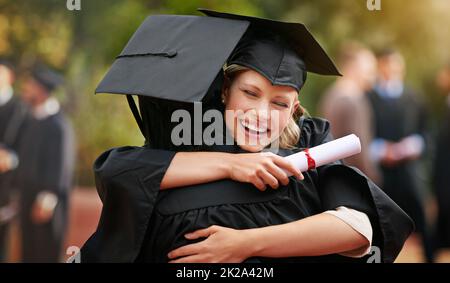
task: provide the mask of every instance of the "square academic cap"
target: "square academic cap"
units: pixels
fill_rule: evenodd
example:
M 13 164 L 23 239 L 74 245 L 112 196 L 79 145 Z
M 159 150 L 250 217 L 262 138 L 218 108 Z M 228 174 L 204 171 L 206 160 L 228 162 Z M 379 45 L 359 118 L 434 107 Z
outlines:
M 267 77 L 273 84 L 290 85 L 299 90 L 305 81 L 307 71 L 328 75 L 340 75 L 333 63 L 304 25 L 296 23 L 287 23 L 264 19 L 223 13 L 201 9 L 199 10 L 210 17 L 169 15 L 157 15 L 148 17 L 134 34 L 96 89 L 96 93 L 107 93 L 126 94 L 131 109 L 143 133 L 143 123 L 133 99 L 130 95 L 190 103 L 203 101 L 221 74 L 222 68 L 234 50 L 242 50 L 241 46 L 248 42 L 254 44 L 243 48 L 245 52 L 235 54 L 230 62 L 247 63 L 247 67 L 252 67 Z M 289 44 L 291 48 L 286 48 L 274 41 L 268 40 L 266 45 L 260 44 L 251 37 L 256 29 L 261 32 L 269 31 Z M 253 56 L 252 60 L 246 62 L 247 55 Z M 239 44 L 242 38 L 244 44 Z
M 64 84 L 64 78 L 61 74 L 54 70 L 40 63 L 34 65 L 30 71 L 30 76 L 36 80 L 41 85 L 48 90 L 49 94 L 58 87 Z
M 14 72 L 15 70 L 14 64 L 9 60 L 5 58 L 1 57 L 0 58 L 0 65 L 4 66 L 10 70 L 10 71 Z
M 198 16 L 156 15 L 147 18 L 132 37 L 97 88 L 95 93 L 108 93 L 131 94 L 184 102 L 192 102 L 201 101 L 218 73 L 249 25 L 247 21 L 240 21 Z
M 302 23 L 292 23 L 272 20 L 268 19 L 225 13 L 204 9 L 197 9 L 208 16 L 236 20 L 247 21 L 251 23 L 250 28 L 259 30 L 263 32 L 270 32 L 278 35 L 282 37 L 304 62 L 306 66 L 306 71 L 324 75 L 334 75 L 339 76 L 341 75 L 332 61 L 320 45 Z
M 340 75 L 331 60 L 303 24 L 289 23 L 198 9 L 210 17 L 169 15 L 157 15 L 148 17 L 138 29 L 127 44 L 97 88 L 95 93 L 110 93 L 138 95 L 183 102 L 200 102 L 207 93 L 209 88 L 246 31 L 252 26 L 266 28 L 280 34 L 295 50 L 305 63 L 307 71 L 328 75 Z

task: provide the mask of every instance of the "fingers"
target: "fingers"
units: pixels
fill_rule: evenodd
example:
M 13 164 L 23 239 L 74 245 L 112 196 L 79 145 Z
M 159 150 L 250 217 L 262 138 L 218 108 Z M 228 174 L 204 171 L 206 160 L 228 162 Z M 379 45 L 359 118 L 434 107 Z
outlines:
M 272 158 L 275 164 L 282 168 L 286 170 L 296 177 L 297 179 L 302 180 L 304 179 L 304 177 L 300 170 L 297 168 L 290 162 L 279 156 L 275 155 Z
M 8 152 L 4 150 L 0 150 L 0 173 L 3 173 L 10 170 L 11 168 L 12 161 L 11 156 Z
M 169 261 L 169 263 L 207 263 L 208 261 L 203 257 L 199 255 L 192 255 L 194 256 L 190 256 L 184 257 L 174 260 Z
M 190 233 L 185 234 L 185 236 L 187 239 L 191 239 L 191 240 L 200 238 L 204 238 L 208 237 L 212 234 L 218 231 L 219 227 L 220 226 L 213 225 L 207 228 L 201 229 L 200 229 Z
M 254 166 L 247 176 L 246 182 L 250 182 L 260 190 L 263 191 L 265 190 L 267 185 L 274 189 L 278 188 L 280 184 L 285 185 L 289 185 L 289 178 L 290 174 L 291 174 L 301 181 L 304 177 L 300 170 L 293 165 L 292 163 L 277 155 L 270 152 L 264 152 L 259 154 L 263 157 L 261 158 L 254 159 L 253 163 L 248 165 L 250 167 Z
M 203 241 L 181 247 L 172 251 L 167 254 L 168 258 L 172 260 L 168 263 L 177 263 L 200 262 L 212 262 L 211 260 L 210 253 L 208 253 L 208 245 L 204 242 L 207 240 L 203 240 Z M 202 237 L 207 237 L 214 233 L 218 232 L 222 229 L 228 229 L 217 225 L 213 225 L 205 229 L 200 229 L 191 233 L 185 234 L 186 238 L 191 239 Z
M 266 170 L 265 169 L 261 169 L 257 171 L 257 175 L 262 179 L 264 183 L 270 186 L 274 189 L 278 188 L 279 184 L 277 179 Z
M 262 179 L 259 176 L 255 175 L 251 178 L 251 183 L 261 191 L 265 191 L 266 190 L 266 186 Z
M 210 228 L 206 228 L 204 229 L 200 229 L 190 233 L 185 234 L 185 236 L 187 239 L 191 239 L 191 240 L 195 239 L 208 237 L 212 232 Z
M 272 162 L 268 162 L 270 163 L 266 164 L 266 167 L 270 174 L 271 174 L 280 182 L 284 185 L 288 185 L 289 181 L 289 179 L 286 173 L 279 167 Z
M 169 251 L 168 258 L 171 259 L 176 259 L 176 258 L 189 256 L 197 254 L 201 251 L 201 242 L 197 243 L 184 246 L 181 247 L 170 252 Z
M 7 159 L 6 158 L 4 159 L 0 159 L 0 173 L 5 173 L 3 172 L 9 171 L 10 167 L 10 165 Z

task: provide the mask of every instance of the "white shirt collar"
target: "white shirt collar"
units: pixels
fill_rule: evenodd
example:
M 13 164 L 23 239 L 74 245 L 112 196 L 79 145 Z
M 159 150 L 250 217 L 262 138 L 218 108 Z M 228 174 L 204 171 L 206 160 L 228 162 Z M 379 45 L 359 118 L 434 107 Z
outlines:
M 13 90 L 11 86 L 7 86 L 7 87 L 1 90 L 0 91 L 0 106 L 2 106 L 9 102 L 11 99 L 13 95 Z
M 402 96 L 404 89 L 404 85 L 402 81 L 398 80 L 388 80 L 386 81 L 379 81 L 377 85 L 375 87 L 377 90 L 379 95 L 384 98 L 398 98 Z
M 38 106 L 33 110 L 33 114 L 36 119 L 41 120 L 58 113 L 60 109 L 60 105 L 58 101 L 54 98 L 50 96 L 45 102 Z

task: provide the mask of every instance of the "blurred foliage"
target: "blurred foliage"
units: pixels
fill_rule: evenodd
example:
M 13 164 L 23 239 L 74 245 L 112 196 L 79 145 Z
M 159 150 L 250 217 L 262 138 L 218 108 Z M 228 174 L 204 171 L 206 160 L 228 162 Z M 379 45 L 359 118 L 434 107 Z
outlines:
M 148 15 L 160 13 L 175 14 L 197 14 L 196 9 L 201 7 L 289 21 L 305 23 L 326 50 L 335 55 L 341 44 L 350 40 L 357 40 L 376 50 L 387 46 L 396 47 L 404 54 L 407 62 L 407 82 L 420 91 L 428 103 L 432 114 L 438 114 L 442 104 L 443 96 L 438 96 L 434 86 L 434 77 L 437 70 L 449 57 L 450 38 L 447 31 L 450 26 L 450 0 L 382 0 L 382 11 L 368 11 L 365 0 L 330 1 L 326 0 L 286 0 L 282 1 L 258 0 L 239 1 L 175 0 L 164 1 L 160 0 L 81 0 L 82 11 L 67 11 L 65 0 L 0 0 L 0 56 L 12 58 L 17 64 L 19 73 L 37 60 L 43 61 L 64 73 L 67 80 L 66 88 L 57 94 L 62 101 L 76 131 L 78 148 L 77 182 L 82 185 L 92 184 L 92 162 L 101 152 L 110 147 L 128 144 L 141 145 L 143 141 L 128 108 L 124 97 L 112 95 L 93 95 L 96 86 L 110 65 L 139 25 Z M 306 87 L 302 91 L 300 99 L 313 115 L 316 104 L 324 90 L 334 79 L 310 74 Z

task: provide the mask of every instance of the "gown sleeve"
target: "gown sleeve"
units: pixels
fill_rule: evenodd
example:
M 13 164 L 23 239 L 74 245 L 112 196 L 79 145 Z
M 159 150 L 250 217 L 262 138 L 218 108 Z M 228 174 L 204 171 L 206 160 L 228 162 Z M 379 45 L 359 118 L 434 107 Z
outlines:
M 364 213 L 369 217 L 373 230 L 373 245 L 381 249 L 381 262 L 394 262 L 401 250 L 405 241 L 414 229 L 414 224 L 410 217 L 390 198 L 373 182 L 357 168 L 347 166 L 338 161 L 338 162 L 317 168 L 316 182 L 324 211 L 331 210 L 344 206 Z M 301 135 L 300 146 L 305 147 L 311 147 L 332 140 L 328 121 L 316 118 L 307 118 L 302 121 L 302 131 Z
M 158 150 L 142 147 L 127 147 L 109 149 L 98 157 L 94 164 L 94 169 L 96 186 L 103 205 L 101 214 L 97 229 L 93 235 L 86 242 L 80 252 L 81 262 L 133 262 L 139 253 L 148 223 L 151 217 L 162 179 L 176 152 L 162 150 Z

